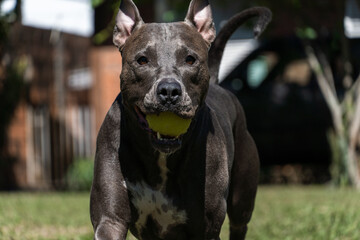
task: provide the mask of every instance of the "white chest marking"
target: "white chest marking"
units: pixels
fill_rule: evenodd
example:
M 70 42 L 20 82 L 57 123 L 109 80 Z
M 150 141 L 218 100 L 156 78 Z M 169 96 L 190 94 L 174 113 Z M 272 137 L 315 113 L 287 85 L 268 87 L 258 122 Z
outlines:
M 179 210 L 173 203 L 164 193 L 164 187 L 166 186 L 167 174 L 168 170 L 166 166 L 166 155 L 161 152 L 158 161 L 158 165 L 160 169 L 160 175 L 162 179 L 161 184 L 157 186 L 157 189 L 154 189 L 144 182 L 139 182 L 135 183 L 127 182 L 127 186 L 131 193 L 133 197 L 132 202 L 137 209 L 139 214 L 139 218 L 135 224 L 138 232 L 141 233 L 142 228 L 145 227 L 146 222 L 148 217 L 151 216 L 154 221 L 157 222 L 160 228 L 160 235 L 163 236 L 167 233 L 168 229 L 171 225 L 184 224 L 187 218 L 185 210 Z

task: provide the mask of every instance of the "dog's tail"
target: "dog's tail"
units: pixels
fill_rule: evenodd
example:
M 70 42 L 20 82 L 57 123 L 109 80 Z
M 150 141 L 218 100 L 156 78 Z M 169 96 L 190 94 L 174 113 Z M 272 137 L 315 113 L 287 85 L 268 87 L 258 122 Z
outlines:
M 239 27 L 249 19 L 255 17 L 259 17 L 253 29 L 255 38 L 259 37 L 270 21 L 271 21 L 272 15 L 271 11 L 267 8 L 263 7 L 256 7 L 247 9 L 237 14 L 230 19 L 219 32 L 211 47 L 209 51 L 208 63 L 210 74 L 210 82 L 218 84 L 218 75 L 220 64 L 223 54 L 224 49 L 227 42 L 236 29 Z

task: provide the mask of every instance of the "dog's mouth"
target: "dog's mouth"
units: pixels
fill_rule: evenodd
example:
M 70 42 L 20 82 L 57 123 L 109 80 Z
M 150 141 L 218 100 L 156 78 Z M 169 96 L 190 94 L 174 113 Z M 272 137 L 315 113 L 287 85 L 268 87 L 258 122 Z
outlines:
M 151 129 L 148 122 L 146 117 L 147 115 L 143 112 L 141 111 L 139 107 L 135 106 L 135 111 L 138 118 L 138 121 L 142 129 L 148 132 L 150 136 L 151 141 L 155 149 L 165 153 L 171 153 L 175 151 L 181 146 L 183 134 L 179 134 L 178 136 L 172 136 L 160 133 Z

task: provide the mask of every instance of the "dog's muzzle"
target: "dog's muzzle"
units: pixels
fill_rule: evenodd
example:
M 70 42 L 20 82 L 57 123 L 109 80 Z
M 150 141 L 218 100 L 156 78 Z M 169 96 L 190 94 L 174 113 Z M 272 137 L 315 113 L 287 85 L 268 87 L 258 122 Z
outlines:
M 175 137 L 173 136 L 168 136 L 155 131 L 149 127 L 146 117 L 149 114 L 158 114 L 162 112 L 171 112 L 182 118 L 189 119 L 193 117 L 194 113 L 191 99 L 186 92 L 180 82 L 173 78 L 163 78 L 155 84 L 152 88 L 146 95 L 143 102 L 135 107 L 135 111 L 137 115 L 141 128 L 150 134 L 151 141 L 155 149 L 165 153 L 170 153 L 175 151 L 181 146 L 183 134 Z

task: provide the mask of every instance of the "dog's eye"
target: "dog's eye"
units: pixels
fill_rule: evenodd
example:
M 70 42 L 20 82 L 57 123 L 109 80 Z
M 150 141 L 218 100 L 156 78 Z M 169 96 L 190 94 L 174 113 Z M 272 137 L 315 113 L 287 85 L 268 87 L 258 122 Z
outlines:
M 148 63 L 148 59 L 145 57 L 143 56 L 137 59 L 138 64 L 143 65 L 147 64 Z
M 185 61 L 186 61 L 187 64 L 192 65 L 194 64 L 196 60 L 193 56 L 189 55 L 190 56 L 187 56 Z

